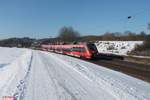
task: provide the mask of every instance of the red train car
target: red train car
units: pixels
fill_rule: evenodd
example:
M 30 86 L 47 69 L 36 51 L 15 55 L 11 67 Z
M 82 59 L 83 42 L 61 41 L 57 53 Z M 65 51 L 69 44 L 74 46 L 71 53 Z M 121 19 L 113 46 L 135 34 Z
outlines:
M 95 45 L 96 44 L 90 43 L 85 43 L 83 44 L 72 44 L 58 45 L 41 45 L 43 51 L 44 50 L 54 52 L 64 54 L 73 56 L 87 59 L 92 59 L 98 56 L 99 54 L 97 49 Z

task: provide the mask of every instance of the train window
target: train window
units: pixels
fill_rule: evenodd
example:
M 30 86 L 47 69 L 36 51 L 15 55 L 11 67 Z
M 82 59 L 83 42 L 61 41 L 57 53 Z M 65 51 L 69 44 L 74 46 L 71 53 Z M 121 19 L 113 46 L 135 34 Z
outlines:
M 72 51 L 79 52 L 85 52 L 85 48 L 78 47 L 74 47 L 73 46 Z
M 68 52 L 72 51 L 71 50 L 70 48 L 64 48 L 63 51 Z
M 78 51 L 77 47 L 74 47 L 70 50 L 74 51 Z

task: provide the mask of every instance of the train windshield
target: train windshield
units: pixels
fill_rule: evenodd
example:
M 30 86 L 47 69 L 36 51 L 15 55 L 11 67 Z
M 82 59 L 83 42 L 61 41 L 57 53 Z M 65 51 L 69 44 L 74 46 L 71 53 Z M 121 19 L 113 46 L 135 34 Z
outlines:
M 95 44 L 87 44 L 88 48 L 93 51 L 98 52 L 97 47 L 96 48 Z

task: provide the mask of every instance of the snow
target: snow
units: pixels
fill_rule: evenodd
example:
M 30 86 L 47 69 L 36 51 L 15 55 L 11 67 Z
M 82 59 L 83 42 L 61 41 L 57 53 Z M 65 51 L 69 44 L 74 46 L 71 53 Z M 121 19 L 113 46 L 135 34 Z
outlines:
M 4 48 L 0 47 L 0 67 L 1 67 L 10 63 L 11 62 L 13 62 L 11 61 L 17 58 L 17 57 L 23 53 L 24 50 L 25 52 L 25 49 L 11 48 L 7 49 L 9 48 L 6 48 L 2 47 Z
M 136 45 L 139 45 L 143 43 L 143 41 L 99 41 L 95 43 L 96 47 L 97 47 L 99 52 L 102 53 L 110 53 L 122 55 L 126 55 L 127 53 L 134 49 Z
M 84 61 L 74 58 L 63 55 L 52 53 L 31 50 L 27 49 L 7 48 L 0 48 L 0 53 L 2 50 L 2 55 L 6 55 L 10 57 L 8 59 L 3 56 L 0 57 L 2 65 L 3 63 L 10 63 L 0 68 L 0 99 L 4 100 L 3 96 L 12 96 L 15 98 L 12 100 L 150 100 L 150 84 L 141 80 L 132 77 L 119 72 L 108 69 L 104 67 L 100 66 Z M 14 51 L 13 56 L 10 51 Z
M 16 92 L 18 88 L 16 87 L 18 86 L 21 81 L 22 83 L 22 79 L 24 79 L 24 78 L 27 73 L 27 72 L 29 65 L 30 59 L 29 59 L 31 56 L 31 51 L 25 49 L 9 48 L 10 49 L 6 48 L 0 48 L 1 54 L 2 56 L 0 57 L 5 64 L 6 62 L 9 63 L 0 68 L 0 97 L 7 96 L 13 96 Z

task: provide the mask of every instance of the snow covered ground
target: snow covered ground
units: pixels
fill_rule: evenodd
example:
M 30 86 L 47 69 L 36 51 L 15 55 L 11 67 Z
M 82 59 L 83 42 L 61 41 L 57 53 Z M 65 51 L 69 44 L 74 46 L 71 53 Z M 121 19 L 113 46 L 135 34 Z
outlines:
M 9 48 L 4 48 L 0 47 L 0 67 L 3 67 L 1 66 L 6 65 L 10 63 L 10 61 L 11 63 L 13 59 L 14 60 L 20 55 L 23 53 L 24 49 L 11 48 L 7 49 Z
M 13 49 L 5 48 L 0 48 L 1 55 L 0 58 L 1 64 L 7 64 L 0 68 L 0 100 L 57 100 L 150 100 L 150 84 L 148 83 L 121 73 L 87 62 L 74 58 L 62 55 L 51 53 L 39 51 L 35 51 L 26 49 L 22 49 L 12 48 Z M 11 96 L 14 98 L 7 98 L 7 96 Z
M 126 55 L 127 53 L 128 52 L 132 50 L 133 48 L 134 50 L 134 48 L 137 44 L 141 44 L 144 42 L 142 41 L 99 41 L 95 43 L 97 47 L 99 52 L 106 53 L 112 53 L 122 55 Z

